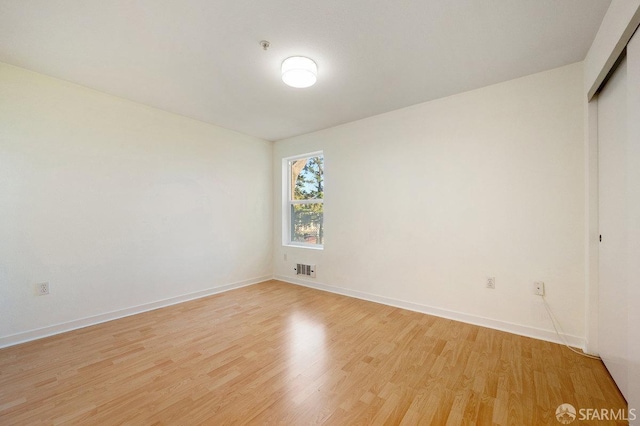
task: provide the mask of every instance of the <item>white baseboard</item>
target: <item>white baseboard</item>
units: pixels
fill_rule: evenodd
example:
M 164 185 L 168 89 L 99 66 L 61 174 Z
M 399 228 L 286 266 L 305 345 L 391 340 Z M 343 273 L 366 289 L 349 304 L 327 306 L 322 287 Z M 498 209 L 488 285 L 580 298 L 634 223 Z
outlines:
M 524 336 L 555 343 L 563 344 L 554 331 L 527 326 L 478 316 L 395 299 L 368 293 L 328 285 L 300 278 L 275 275 L 274 279 L 315 289 L 400 308 L 449 319 Z M 566 342 L 574 347 L 585 349 L 585 340 L 577 336 L 565 335 Z
M 0 337 L 0 348 L 11 346 L 78 329 L 153 310 L 200 298 L 247 286 L 274 279 L 272 276 L 264 276 L 225 285 L 157 301 L 101 314 L 41 328 L 6 336 Z
M 291 277 L 275 275 L 255 278 L 149 303 L 67 322 L 6 336 L 0 337 L 0 348 L 11 346 L 74 330 L 157 309 L 239 288 L 274 279 L 319 290 L 427 314 L 494 329 L 546 341 L 563 344 L 553 330 L 548 330 L 511 323 L 429 306 L 390 298 L 369 293 L 332 286 L 308 280 Z M 585 342 L 583 338 L 571 335 L 565 335 L 565 339 L 570 345 L 584 350 Z

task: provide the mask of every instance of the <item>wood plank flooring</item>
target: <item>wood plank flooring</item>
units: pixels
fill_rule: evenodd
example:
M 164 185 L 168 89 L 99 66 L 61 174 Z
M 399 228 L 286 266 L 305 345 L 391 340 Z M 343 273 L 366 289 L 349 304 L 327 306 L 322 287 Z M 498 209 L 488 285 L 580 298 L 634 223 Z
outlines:
M 433 425 L 484 424 L 558 425 L 554 411 L 563 402 L 579 408 L 625 409 L 625 402 L 601 362 L 581 357 L 559 345 L 280 282 L 271 281 L 0 350 L 0 425 L 69 424 L 195 425 L 200 424 L 294 424 L 368 425 L 373 424 Z

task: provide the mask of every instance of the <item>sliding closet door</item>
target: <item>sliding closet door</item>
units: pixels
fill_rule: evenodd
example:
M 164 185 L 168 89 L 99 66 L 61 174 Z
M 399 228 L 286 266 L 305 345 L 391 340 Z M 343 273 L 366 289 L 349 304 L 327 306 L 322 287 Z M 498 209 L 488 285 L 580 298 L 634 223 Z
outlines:
M 640 263 L 640 35 L 640 31 L 636 33 L 627 46 L 627 73 L 628 93 L 627 114 L 628 118 L 627 161 L 627 183 L 628 203 L 627 232 L 628 246 L 627 260 L 628 266 L 628 318 L 628 386 L 626 398 L 630 407 L 640 408 Z M 639 418 L 630 424 L 640 424 Z
M 627 138 L 627 62 L 625 58 L 619 65 L 598 96 L 599 229 L 601 236 L 599 248 L 599 345 L 601 357 L 624 396 L 627 397 L 628 379 L 628 306 L 627 295 L 628 291 L 627 262 L 627 166 L 626 150 Z

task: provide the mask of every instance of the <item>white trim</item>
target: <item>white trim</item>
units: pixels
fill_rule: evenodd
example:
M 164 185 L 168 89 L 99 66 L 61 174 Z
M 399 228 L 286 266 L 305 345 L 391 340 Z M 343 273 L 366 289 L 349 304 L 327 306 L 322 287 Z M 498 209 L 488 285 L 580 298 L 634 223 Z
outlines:
M 284 247 L 303 248 L 306 249 L 319 250 L 323 250 L 325 245 L 321 244 L 313 244 L 307 243 L 293 242 L 289 242 L 291 243 L 283 244 Z
M 292 192 L 291 184 L 292 178 L 290 161 L 318 156 L 324 157 L 324 152 L 320 150 L 312 152 L 282 158 L 282 180 L 281 184 L 282 188 L 282 245 L 291 247 L 306 248 L 321 250 L 324 248 L 323 244 L 310 244 L 292 241 L 291 238 L 291 210 L 290 206 L 294 204 L 324 204 L 324 199 L 294 200 L 290 200 Z
M 204 290 L 127 308 L 122 309 L 54 325 L 6 336 L 0 337 L 0 348 L 11 346 L 19 344 L 90 326 L 110 321 L 177 304 L 252 285 L 272 279 L 272 276 L 264 276 L 238 282 L 211 288 Z
M 297 278 L 275 275 L 273 279 L 319 290 L 342 295 L 422 313 L 507 332 L 518 335 L 561 344 L 563 343 L 552 330 L 546 330 L 478 316 L 395 299 L 364 292 L 337 287 Z M 584 339 L 574 335 L 564 335 L 569 345 L 580 348 L 584 350 Z
M 67 332 L 161 308 L 260 283 L 274 279 L 289 283 L 345 296 L 382 304 L 489 328 L 555 343 L 562 343 L 557 337 L 553 331 L 535 328 L 448 310 L 367 293 L 328 285 L 297 278 L 276 275 L 255 278 L 162 300 L 93 316 L 6 336 L 0 338 L 0 349 L 11 346 Z M 569 345 L 584 349 L 584 339 L 570 335 L 565 336 Z
M 290 214 L 288 205 L 288 201 L 290 197 L 288 193 L 289 183 L 291 180 L 291 169 L 288 164 L 290 158 L 282 158 L 281 165 L 282 169 L 281 172 L 282 178 L 280 184 L 282 192 L 281 201 L 282 209 L 281 214 L 282 228 L 281 237 L 283 245 L 289 245 L 290 236 L 289 238 L 290 231 Z
M 585 276 L 586 280 L 585 295 L 585 348 L 589 354 L 599 354 L 598 337 L 598 305 L 599 283 L 599 209 L 598 186 L 599 175 L 598 168 L 598 95 L 596 94 L 585 106 L 585 183 L 585 209 L 586 213 L 585 228 Z
M 319 150 L 311 152 L 285 157 L 283 159 L 283 161 L 288 162 L 286 161 L 294 160 L 311 157 L 321 155 L 323 155 L 323 150 Z
M 605 59 L 592 82 L 588 81 L 587 101 L 590 101 L 600 89 L 615 66 L 631 38 L 640 24 L 640 2 L 636 0 L 632 2 L 628 0 L 614 0 L 611 4 L 601 24 L 601 26 L 593 42 L 586 59 L 590 65 L 591 56 L 598 54 Z M 594 45 L 598 52 L 592 52 Z

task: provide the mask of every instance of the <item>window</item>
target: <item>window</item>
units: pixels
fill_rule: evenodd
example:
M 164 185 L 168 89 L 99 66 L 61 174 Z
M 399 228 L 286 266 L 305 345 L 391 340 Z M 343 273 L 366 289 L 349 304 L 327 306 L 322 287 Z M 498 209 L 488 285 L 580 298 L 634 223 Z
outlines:
M 284 187 L 286 196 L 283 214 L 284 231 L 283 244 L 322 249 L 324 243 L 323 220 L 324 174 L 324 159 L 322 151 L 301 156 L 284 159 Z

